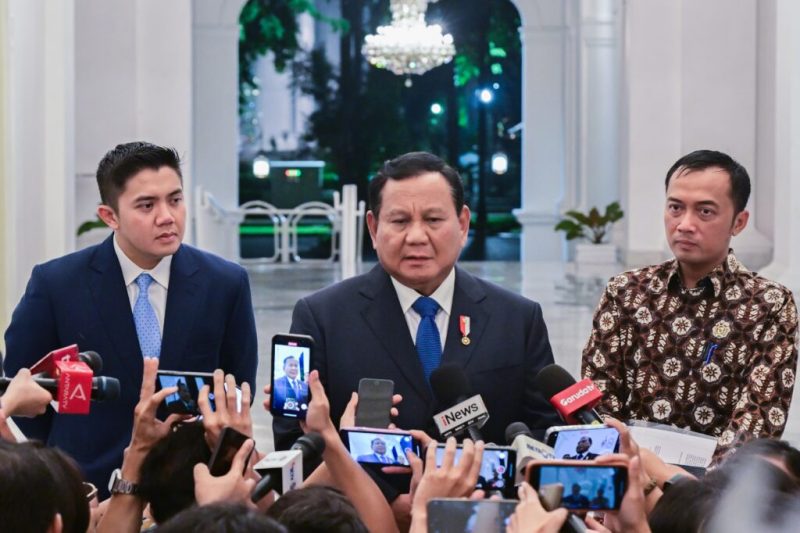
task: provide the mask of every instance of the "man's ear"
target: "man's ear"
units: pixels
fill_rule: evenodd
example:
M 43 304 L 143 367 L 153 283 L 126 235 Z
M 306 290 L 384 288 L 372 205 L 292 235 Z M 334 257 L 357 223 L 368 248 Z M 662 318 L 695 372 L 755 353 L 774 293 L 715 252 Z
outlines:
M 62 533 L 63 529 L 63 521 L 62 517 L 60 513 L 55 513 L 53 520 L 47 530 L 47 533 Z
M 102 204 L 97 207 L 97 213 L 98 217 L 110 227 L 114 230 L 117 230 L 119 226 L 118 216 L 117 215 L 113 208 L 107 205 Z
M 368 228 L 374 249 L 376 248 L 376 240 L 378 220 L 376 215 L 371 210 L 366 213 L 366 219 Z
M 743 231 L 747 224 L 749 219 L 749 211 L 743 210 L 734 217 L 734 221 L 731 230 L 731 235 L 734 236 L 738 235 L 742 231 Z
M 471 213 L 469 208 L 465 204 L 462 208 L 461 213 L 459 213 L 458 218 L 462 243 L 463 247 L 466 243 L 468 235 L 471 217 Z

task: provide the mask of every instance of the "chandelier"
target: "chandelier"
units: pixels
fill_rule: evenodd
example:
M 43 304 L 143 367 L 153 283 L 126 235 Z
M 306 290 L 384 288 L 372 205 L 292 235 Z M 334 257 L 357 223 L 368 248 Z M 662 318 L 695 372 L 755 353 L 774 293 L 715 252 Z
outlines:
M 422 74 L 435 67 L 450 62 L 455 52 L 452 35 L 448 34 L 443 35 L 441 26 L 437 25 L 426 26 L 425 19 L 428 0 L 390 0 L 392 19 L 391 25 L 377 27 L 377 34 L 367 35 L 361 51 L 370 64 L 378 68 L 385 68 L 398 75 Z

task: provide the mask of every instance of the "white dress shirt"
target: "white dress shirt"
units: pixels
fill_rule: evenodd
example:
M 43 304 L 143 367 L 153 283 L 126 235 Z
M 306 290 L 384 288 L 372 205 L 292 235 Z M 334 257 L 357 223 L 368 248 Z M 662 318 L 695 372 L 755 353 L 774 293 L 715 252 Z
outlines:
M 145 270 L 138 266 L 129 258 L 125 254 L 118 244 L 115 233 L 113 241 L 114 249 L 121 267 L 123 277 L 132 311 L 139 294 L 139 288 L 135 280 L 143 272 L 149 273 L 155 282 L 150 284 L 148 290 L 149 301 L 157 317 L 161 334 L 163 339 L 165 313 L 170 275 L 170 270 L 172 255 L 166 256 L 151 270 Z
M 454 292 L 455 276 L 455 269 L 453 268 L 446 278 L 430 296 L 441 306 L 434 319 L 438 330 L 443 351 L 445 345 Z M 390 278 L 395 289 L 411 335 L 412 341 L 416 343 L 417 330 L 421 321 L 421 317 L 412 307 L 415 301 L 422 295 L 415 290 L 404 285 L 392 277 Z

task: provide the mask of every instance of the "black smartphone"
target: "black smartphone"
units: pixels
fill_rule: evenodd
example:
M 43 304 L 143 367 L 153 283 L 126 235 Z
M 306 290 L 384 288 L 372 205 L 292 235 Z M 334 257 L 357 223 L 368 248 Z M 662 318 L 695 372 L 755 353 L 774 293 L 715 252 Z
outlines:
M 513 498 L 517 495 L 514 485 L 516 462 L 516 451 L 511 447 L 487 445 L 485 447 L 476 488 L 488 491 L 499 491 L 507 498 Z M 438 443 L 436 453 L 436 464 L 438 468 L 442 463 L 446 444 Z M 455 458 L 457 463 L 460 458 L 463 445 L 458 445 Z
M 156 378 L 156 391 L 171 387 L 178 387 L 177 391 L 167 396 L 162 403 L 159 409 L 160 413 L 168 415 L 173 413 L 195 415 L 199 415 L 198 398 L 200 389 L 205 385 L 210 386 L 209 398 L 211 409 L 215 410 L 213 390 L 213 374 L 209 373 L 158 370 Z
M 372 464 L 380 466 L 410 466 L 405 451 L 410 448 L 417 456 L 421 456 L 421 444 L 406 431 L 357 428 L 343 428 L 340 432 L 344 443 L 353 459 L 362 464 Z
M 601 425 L 579 425 L 575 426 L 563 426 L 551 427 L 545 434 L 546 444 L 554 449 L 554 456 L 558 459 L 576 459 L 591 460 L 600 455 L 615 453 L 619 450 L 619 433 L 615 428 Z
M 229 472 L 234 458 L 242 445 L 249 437 L 234 429 L 226 426 L 222 431 L 219 439 L 213 451 L 210 459 L 208 465 L 210 473 L 214 476 L 223 476 Z M 247 464 L 252 453 L 252 449 L 246 459 L 244 468 L 242 474 L 246 471 Z
M 355 418 L 355 425 L 359 427 L 378 428 L 387 428 L 391 422 L 390 418 L 394 385 L 393 380 L 363 378 L 359 381 L 358 396 Z
M 599 465 L 591 462 L 561 461 L 555 461 L 544 463 L 531 463 L 526 470 L 527 480 L 537 491 L 543 486 L 560 484 L 563 489 L 560 506 L 572 510 L 618 510 L 627 487 L 627 468 L 619 465 Z
M 278 334 L 272 337 L 271 383 L 270 410 L 273 416 L 286 418 L 305 419 L 311 397 L 308 385 L 308 375 L 312 367 L 313 347 L 314 343 L 313 338 L 307 335 L 291 334 Z
M 462 533 L 467 531 L 482 532 L 505 532 L 511 517 L 515 511 L 518 501 L 506 499 L 502 500 L 478 500 L 442 498 L 430 499 L 427 506 L 428 533 Z

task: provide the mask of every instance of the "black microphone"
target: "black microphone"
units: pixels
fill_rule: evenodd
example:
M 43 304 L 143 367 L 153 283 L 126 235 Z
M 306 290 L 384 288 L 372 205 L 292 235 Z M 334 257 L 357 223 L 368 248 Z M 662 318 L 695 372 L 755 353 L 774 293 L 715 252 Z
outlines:
M 118 379 L 106 376 L 92 377 L 91 401 L 99 401 L 114 400 L 118 398 L 120 394 L 120 383 Z M 35 383 L 49 392 L 55 397 L 58 393 L 59 379 L 47 378 L 32 378 Z M 4 393 L 10 385 L 12 378 L 2 377 L 0 380 L 0 393 Z
M 430 378 L 431 387 L 435 397 L 441 406 L 445 406 L 447 409 L 435 415 L 434 420 L 443 438 L 452 435 L 462 433 L 466 430 L 473 441 L 484 440 L 479 430 L 485 422 L 489 416 L 482 399 L 480 395 L 471 395 L 471 388 L 466 374 L 460 366 L 453 364 L 444 364 L 432 372 Z M 459 405 L 464 403 L 468 405 Z
M 504 434 L 507 444 L 511 445 L 515 439 L 519 436 L 524 436 L 533 439 L 535 439 L 530 429 L 525 423 L 521 422 L 513 422 L 507 426 Z
M 294 488 L 302 483 L 303 462 L 315 459 L 321 456 L 325 449 L 325 442 L 320 434 L 312 432 L 300 437 L 289 450 L 272 452 L 259 462 L 254 468 L 262 477 L 255 486 L 251 494 L 251 502 L 256 503 L 273 490 L 279 490 L 283 493 Z
M 101 356 L 97 352 L 90 350 L 78 353 L 78 359 L 88 365 L 92 370 L 95 375 L 102 372 L 103 366 L 103 362 Z
M 602 399 L 602 394 L 593 382 L 587 378 L 578 382 L 563 368 L 555 364 L 551 364 L 541 369 L 534 379 L 535 385 L 549 401 L 561 417 L 569 424 L 605 424 L 594 407 Z

